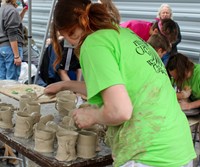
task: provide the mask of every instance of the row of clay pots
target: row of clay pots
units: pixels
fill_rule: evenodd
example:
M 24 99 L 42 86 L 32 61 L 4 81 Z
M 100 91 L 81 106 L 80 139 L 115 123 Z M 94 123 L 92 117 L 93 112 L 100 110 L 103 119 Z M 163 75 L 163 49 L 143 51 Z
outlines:
M 71 130 L 71 128 L 67 129 L 67 127 L 64 128 L 52 121 L 49 121 L 45 124 L 40 122 L 35 125 L 34 128 L 35 134 L 34 132 L 35 145 L 34 150 L 35 150 L 39 152 L 46 153 L 53 152 L 54 150 L 54 140 L 57 139 L 58 146 L 56 156 L 55 158 L 61 161 L 69 161 L 74 160 L 78 157 L 83 158 L 91 158 L 95 156 L 96 154 L 97 138 L 97 134 L 91 131 L 77 131 Z
M 62 120 L 63 121 L 59 123 L 59 127 L 53 120 L 55 118 L 51 115 L 41 117 L 40 112 L 40 104 L 33 100 L 37 97 L 32 97 L 29 95 L 21 95 L 19 102 L 19 110 L 16 114 L 16 123 L 14 129 L 14 136 L 18 137 L 27 138 L 31 137 L 34 133 L 35 145 L 34 149 L 39 152 L 53 152 L 54 148 L 54 142 L 57 138 L 58 146 L 57 152 L 56 159 L 64 161 L 69 161 L 74 160 L 78 157 L 85 158 L 91 158 L 95 156 L 98 145 L 99 140 L 98 139 L 98 131 L 96 128 L 88 129 L 88 131 L 77 130 L 76 126 L 74 124 L 73 120 L 70 116 L 72 111 L 76 108 L 76 96 L 72 93 L 68 91 L 64 91 L 57 94 L 56 108 L 61 116 L 64 116 Z M 12 120 L 12 111 L 9 117 L 9 122 L 11 119 L 11 123 L 9 128 L 13 127 Z M 86 107 L 85 105 L 81 107 Z M 8 111 L 6 111 L 8 116 Z

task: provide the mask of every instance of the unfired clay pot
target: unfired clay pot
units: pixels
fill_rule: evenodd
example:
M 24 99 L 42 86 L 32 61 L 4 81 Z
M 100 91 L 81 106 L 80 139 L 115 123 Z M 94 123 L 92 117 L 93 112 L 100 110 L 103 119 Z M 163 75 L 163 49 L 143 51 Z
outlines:
M 4 106 L 0 107 L 0 127 L 6 129 L 14 128 L 13 127 L 12 119 L 13 115 L 12 108 L 8 106 Z
M 41 117 L 39 122 L 45 124 L 49 121 L 53 121 L 54 120 L 54 116 L 51 114 L 47 114 L 49 115 L 45 115 Z
M 36 99 L 37 97 L 37 93 L 34 91 L 29 91 L 25 93 L 27 94 L 26 95 L 30 96 L 31 98 L 32 99 Z
M 31 101 L 26 103 L 26 107 L 24 108 L 23 112 L 26 112 L 30 114 L 34 112 L 40 113 L 40 109 L 41 109 L 40 103 L 39 103 L 35 101 Z
M 58 131 L 56 134 L 56 135 L 58 142 L 58 146 L 57 153 L 55 158 L 58 160 L 63 161 L 68 161 L 75 160 L 77 157 L 75 148 L 76 142 L 78 135 L 78 133 L 74 131 L 71 131 L 67 130 L 65 131 Z
M 19 99 L 19 111 L 23 111 L 26 106 L 27 103 L 31 101 L 31 97 L 28 95 L 21 95 Z
M 92 127 L 84 129 L 87 131 L 91 131 L 97 134 L 97 140 L 96 147 L 96 151 L 101 151 L 100 144 L 98 144 L 102 141 L 104 141 L 106 133 L 106 130 L 104 126 L 102 125 L 96 124 L 92 126 Z
M 62 91 L 56 94 L 57 101 L 56 99 L 55 107 L 58 111 L 60 116 L 68 116 L 71 111 L 76 108 L 76 102 L 77 98 L 75 94 L 70 92 L 71 91 Z
M 55 136 L 56 131 L 52 129 L 47 127 L 46 125 L 42 127 L 43 126 L 37 125 L 41 123 L 37 123 L 35 127 L 35 131 L 34 135 L 35 141 L 35 145 L 34 150 L 38 151 L 39 152 L 48 153 L 53 152 L 54 148 L 53 149 L 54 144 Z
M 79 135 L 77 143 L 77 156 L 81 158 L 88 159 L 93 157 L 96 156 L 96 148 L 97 138 L 97 134 L 93 132 L 89 131 L 86 131 L 84 130 L 79 132 Z
M 73 101 L 77 102 L 75 101 L 77 97 L 76 96 L 73 92 L 66 90 L 65 91 L 61 91 L 56 94 L 56 99 L 61 99 L 65 101 L 72 101 L 75 102 Z
M 23 112 L 18 112 L 16 115 L 16 122 L 14 130 L 14 136 L 18 137 L 27 138 L 31 137 L 33 134 L 33 126 L 35 122 L 36 119 L 35 114 L 36 113 L 30 114 Z
M 58 128 L 59 132 L 61 130 L 70 130 L 77 131 L 77 127 L 76 129 L 75 124 L 73 118 L 69 116 L 64 116 L 61 122 L 59 123 Z

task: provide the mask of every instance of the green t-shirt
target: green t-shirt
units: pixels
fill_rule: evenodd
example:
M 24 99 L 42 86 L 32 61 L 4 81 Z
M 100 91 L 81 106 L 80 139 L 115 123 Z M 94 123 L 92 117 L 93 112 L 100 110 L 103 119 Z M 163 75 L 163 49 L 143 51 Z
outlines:
M 121 84 L 125 85 L 131 99 L 134 108 L 132 118 L 119 126 L 109 126 L 107 133 L 107 142 L 111 148 L 114 158 L 114 166 L 119 166 L 124 164 L 128 161 L 133 160 L 147 165 L 159 167 L 178 167 L 186 164 L 196 156 L 193 146 L 190 129 L 188 123 L 187 118 L 181 110 L 177 100 L 175 92 L 171 85 L 164 66 L 157 54 L 152 47 L 143 41 L 131 31 L 120 27 L 119 32 L 112 30 L 100 30 L 88 36 L 85 40 L 81 48 L 80 61 L 83 74 L 87 86 L 88 100 L 91 104 L 103 105 L 103 101 L 100 92 L 109 87 L 117 84 Z
M 184 84 L 190 87 L 192 91 L 191 96 L 191 100 L 194 101 L 200 99 L 200 64 L 195 64 L 194 66 L 194 70 L 192 75 L 191 78 Z

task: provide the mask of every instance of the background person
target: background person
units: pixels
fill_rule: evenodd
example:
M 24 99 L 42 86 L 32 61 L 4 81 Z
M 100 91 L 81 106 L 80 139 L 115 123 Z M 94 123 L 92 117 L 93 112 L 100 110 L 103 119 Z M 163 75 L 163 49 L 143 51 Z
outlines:
M 40 76 L 42 80 L 40 80 L 39 79 L 38 84 L 42 86 L 46 86 L 52 83 L 54 83 L 60 81 L 64 81 L 75 80 L 80 81 L 81 79 L 82 72 L 81 71 L 80 64 L 78 59 L 74 53 L 74 48 L 65 43 L 65 40 L 59 35 L 60 38 L 58 38 L 60 47 L 62 51 L 62 58 L 55 67 L 53 66 L 56 59 L 56 57 L 54 49 L 52 43 L 49 44 L 44 53 L 44 54 L 41 66 L 40 67 Z
M 80 62 L 85 82 L 69 81 L 63 81 L 48 86 L 43 93 L 48 94 L 54 94 L 59 91 L 67 89 L 83 94 L 87 94 L 88 102 L 92 105 L 99 106 L 78 109 L 74 111 L 73 116 L 75 122 L 79 128 L 86 128 L 96 124 L 103 124 L 108 126 L 107 137 L 107 142 L 111 148 L 114 161 L 114 166 L 163 166 L 192 166 L 192 159 L 196 157 L 191 137 L 191 133 L 186 116 L 181 110 L 177 100 L 175 91 L 172 87 L 164 66 L 157 54 L 149 45 L 131 31 L 120 27 L 113 23 L 112 19 L 104 6 L 97 4 L 93 4 L 88 0 L 76 0 L 70 1 L 62 0 L 58 0 L 54 12 L 53 20 L 54 26 L 54 35 L 53 40 L 54 46 L 58 60 L 62 58 L 57 39 L 56 30 L 71 44 L 77 47 L 76 53 L 80 53 Z
M 174 80 L 175 84 L 177 87 L 177 98 L 182 101 L 180 101 L 181 108 L 184 110 L 188 110 L 200 107 L 200 65 L 198 64 L 193 63 L 192 61 L 188 59 L 188 57 L 180 53 L 178 53 L 171 56 L 170 57 L 168 62 L 166 68 L 172 80 Z M 184 100 L 181 99 L 188 99 L 189 97 L 190 101 Z
M 147 44 L 148 42 L 156 51 L 160 58 L 162 58 L 164 55 L 165 54 L 169 51 L 171 50 L 171 46 L 169 42 L 164 35 L 157 33 L 159 34 L 154 34 L 150 36 L 151 37 L 147 40 Z
M 23 47 L 23 28 L 20 15 L 19 14 L 16 8 L 17 7 L 16 0 L 2 0 L 2 5 L 0 9 L 0 61 L 0 78 L 1 80 L 5 79 L 10 80 L 18 80 L 20 73 L 20 69 L 22 60 L 23 52 L 22 45 Z
M 157 18 L 162 19 L 160 20 L 167 19 L 173 19 L 173 13 L 172 9 L 169 4 L 163 3 L 165 4 L 162 4 L 158 10 Z M 175 22 L 177 27 L 177 40 L 172 43 L 172 47 L 170 53 L 171 54 L 177 53 L 177 45 L 181 42 L 182 36 L 181 38 L 181 33 L 180 28 L 177 22 Z
M 163 34 L 168 39 L 170 43 L 174 43 L 172 42 L 176 41 L 177 35 L 177 27 L 174 21 L 170 19 L 165 19 L 157 21 L 155 23 L 147 21 L 141 20 L 132 20 L 124 22 L 120 24 L 121 27 L 128 28 L 138 35 L 140 37 L 145 41 L 147 41 L 151 35 L 159 33 Z

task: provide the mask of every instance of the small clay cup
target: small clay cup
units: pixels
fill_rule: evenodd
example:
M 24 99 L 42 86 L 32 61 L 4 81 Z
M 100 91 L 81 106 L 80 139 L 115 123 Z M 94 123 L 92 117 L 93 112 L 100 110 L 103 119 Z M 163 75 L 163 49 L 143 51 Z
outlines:
M 81 158 L 87 159 L 92 158 L 96 156 L 96 149 L 97 135 L 96 133 L 89 131 L 88 131 L 82 130 L 84 131 L 80 131 L 79 134 L 77 144 L 77 156 Z

